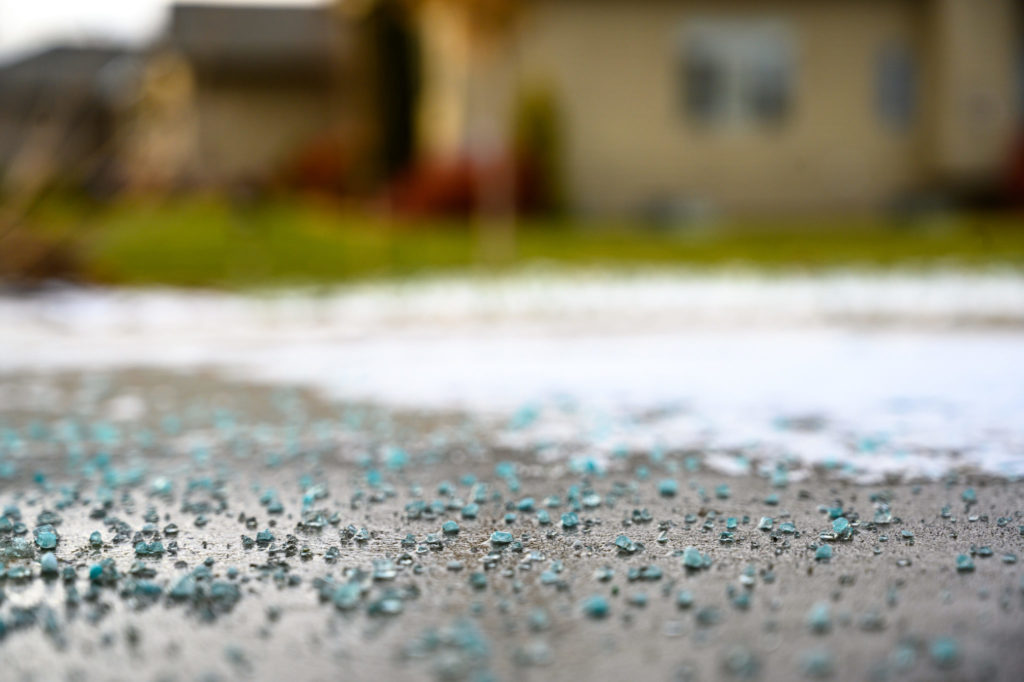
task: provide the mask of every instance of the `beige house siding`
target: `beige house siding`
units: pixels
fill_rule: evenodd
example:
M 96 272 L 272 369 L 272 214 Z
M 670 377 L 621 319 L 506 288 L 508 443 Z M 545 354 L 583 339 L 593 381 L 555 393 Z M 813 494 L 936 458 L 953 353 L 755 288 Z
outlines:
M 260 178 L 266 175 L 267 170 L 278 166 L 288 154 L 315 135 L 327 129 L 335 122 L 333 114 L 337 109 L 332 105 L 330 92 L 318 93 L 307 88 L 270 88 L 263 84 L 253 87 L 237 84 L 222 84 L 215 87 L 199 87 L 196 98 L 196 110 L 198 114 L 197 173 L 204 180 L 214 182 Z
M 931 21 L 936 78 L 932 127 L 933 143 L 931 160 L 936 173 L 955 181 L 976 182 L 988 179 L 1001 161 L 1017 131 L 1018 114 L 1016 93 L 1019 46 L 1020 4 L 1010 0 L 934 0 L 935 8 Z

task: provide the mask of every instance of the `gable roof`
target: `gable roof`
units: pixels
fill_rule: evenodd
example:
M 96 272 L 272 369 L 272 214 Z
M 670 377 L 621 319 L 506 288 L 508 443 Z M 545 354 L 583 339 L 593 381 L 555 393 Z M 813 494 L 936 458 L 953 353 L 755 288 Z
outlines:
M 58 45 L 33 53 L 23 58 L 0 67 L 0 81 L 6 86 L 13 86 L 25 84 L 41 84 L 52 87 L 63 87 L 91 81 L 106 66 L 115 60 L 130 56 L 131 52 L 125 48 L 101 46 L 80 46 Z
M 40 100 L 89 98 L 98 101 L 117 97 L 129 79 L 135 53 L 123 47 L 58 45 L 40 51 L 0 67 L 0 102 L 8 105 L 20 103 L 27 105 Z

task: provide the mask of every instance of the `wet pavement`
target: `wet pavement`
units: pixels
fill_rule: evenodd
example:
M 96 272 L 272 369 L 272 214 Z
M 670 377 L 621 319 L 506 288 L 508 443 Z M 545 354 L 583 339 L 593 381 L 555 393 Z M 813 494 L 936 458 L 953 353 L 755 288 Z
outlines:
M 1020 679 L 1024 673 L 1024 568 L 1024 483 L 963 465 L 934 480 L 896 477 L 864 486 L 830 466 L 765 457 L 756 446 L 624 447 L 589 457 L 586 446 L 564 458 L 520 435 L 532 426 L 530 414 L 410 409 L 333 399 L 291 384 L 246 384 L 209 371 L 90 371 L 0 375 L 0 505 L 0 549 L 4 563 L 1 656 L 5 679 L 336 679 L 545 680 L 578 679 Z M 721 457 L 746 464 L 738 476 L 722 473 Z M 52 565 L 48 524 L 57 537 Z

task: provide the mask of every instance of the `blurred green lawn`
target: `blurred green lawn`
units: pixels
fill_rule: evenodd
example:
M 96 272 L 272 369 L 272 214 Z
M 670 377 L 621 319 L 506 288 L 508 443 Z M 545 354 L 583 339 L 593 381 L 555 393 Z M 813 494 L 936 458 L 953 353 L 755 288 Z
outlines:
M 125 202 L 88 207 L 67 203 L 42 204 L 31 214 L 32 227 L 71 244 L 87 280 L 111 284 L 240 288 L 301 284 L 318 284 L 429 273 L 485 269 L 489 272 L 536 263 L 627 268 L 646 266 L 705 267 L 727 265 L 774 268 L 986 266 L 1024 266 L 1024 217 L 1009 215 L 938 216 L 914 221 L 898 221 L 876 217 L 804 218 L 781 221 L 743 219 L 669 229 L 615 222 L 587 223 L 562 220 L 523 220 L 517 225 L 515 253 L 497 263 L 482 259 L 477 226 L 455 221 L 412 222 L 357 215 L 318 202 L 280 201 L 235 205 L 219 198 L 191 198 Z

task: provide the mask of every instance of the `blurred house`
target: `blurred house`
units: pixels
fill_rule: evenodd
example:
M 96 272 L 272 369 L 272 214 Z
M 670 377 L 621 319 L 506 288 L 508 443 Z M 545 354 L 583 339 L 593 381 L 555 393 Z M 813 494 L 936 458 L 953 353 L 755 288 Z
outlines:
M 89 170 L 102 165 L 107 185 L 161 192 L 177 188 L 310 187 L 341 193 L 371 191 L 409 165 L 414 141 L 415 46 L 394 1 L 347 6 L 293 7 L 199 4 L 174 4 L 165 32 L 155 44 L 132 57 L 130 74 L 123 61 L 130 55 L 124 50 L 61 46 L 0 69 L 0 182 L 4 191 L 23 193 L 27 183 L 13 180 L 23 175 L 40 178 L 35 186 L 59 179 L 81 187 Z
M 420 121 L 424 154 L 430 158 L 487 160 L 509 152 L 524 93 L 546 93 L 557 116 L 559 155 L 569 204 L 582 212 L 684 214 L 710 209 L 730 211 L 874 210 L 906 197 L 988 191 L 1001 183 L 1013 140 L 1020 129 L 1022 68 L 1020 3 L 1015 0 L 500 0 L 422 0 L 418 14 L 424 46 L 424 87 Z
M 310 7 L 180 4 L 173 6 L 168 30 L 156 53 L 185 67 L 191 86 L 191 152 L 183 158 L 191 182 L 203 186 L 263 186 L 274 182 L 297 188 L 314 188 L 338 193 L 369 192 L 408 164 L 412 155 L 413 125 L 412 80 L 414 53 L 391 2 L 377 2 L 352 8 L 329 5 Z
M 301 144 L 337 125 L 345 112 L 343 60 L 344 39 L 340 26 L 325 8 L 179 4 L 172 7 L 169 29 L 159 48 L 162 55 L 173 55 L 190 72 L 195 139 L 190 171 L 194 181 L 204 185 L 260 181 Z
M 115 132 L 122 123 L 130 103 L 141 61 L 138 55 L 124 49 L 112 47 L 65 47 L 47 49 L 0 67 L 0 182 L 13 193 L 30 194 L 59 175 L 63 180 L 101 190 L 111 180 Z

